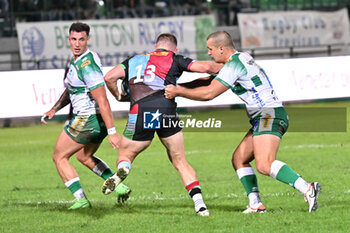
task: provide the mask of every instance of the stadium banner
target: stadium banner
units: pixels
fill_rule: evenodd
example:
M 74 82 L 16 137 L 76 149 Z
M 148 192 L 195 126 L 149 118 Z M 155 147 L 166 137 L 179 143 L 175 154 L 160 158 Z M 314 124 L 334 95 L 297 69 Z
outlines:
M 275 48 L 298 47 L 307 47 L 334 44 L 346 44 L 349 40 L 349 27 L 348 12 L 346 8 L 337 11 L 331 12 L 305 11 L 273 11 L 257 13 L 239 13 L 238 18 L 241 42 L 242 48 L 248 49 L 251 48 Z
M 215 20 L 213 15 L 205 15 L 203 16 L 167 17 L 159 18 L 135 19 L 88 20 L 82 21 L 90 25 L 90 43 L 89 48 L 99 54 L 101 58 L 103 66 L 114 66 L 120 63 L 128 56 L 153 49 L 157 36 L 161 33 L 169 32 L 177 36 L 179 53 L 196 59 L 200 59 L 193 51 L 206 51 L 206 36 L 215 30 Z M 37 62 L 40 61 L 40 68 L 64 68 L 70 53 L 70 47 L 68 39 L 69 35 L 69 27 L 74 21 L 52 21 L 48 22 L 22 23 L 18 22 L 16 25 L 18 36 L 20 54 L 22 62 L 23 69 L 37 69 Z M 205 53 L 205 59 L 209 59 Z
M 346 64 L 350 64 L 350 56 L 341 56 L 337 57 L 303 58 L 275 60 L 263 60 L 255 61 L 264 69 L 272 84 L 280 100 L 286 102 L 321 99 L 344 98 L 350 97 L 350 68 Z M 64 69 L 52 69 L 50 70 L 22 71 L 0 72 L 0 100 L 0 118 L 26 117 L 29 116 L 40 116 L 51 108 L 58 99 L 64 90 L 64 86 L 62 78 L 64 73 Z M 178 107 L 215 107 L 227 105 L 244 104 L 232 91 L 229 90 L 211 101 L 195 101 L 187 99 L 181 97 L 177 97 Z M 113 111 L 129 111 L 129 102 L 118 102 L 108 91 L 108 97 Z M 179 79 L 179 83 L 187 82 L 197 78 L 205 76 L 204 74 L 185 72 Z M 68 114 L 68 109 L 67 107 L 58 112 L 58 114 Z M 107 67 L 102 71 L 106 74 L 112 67 Z

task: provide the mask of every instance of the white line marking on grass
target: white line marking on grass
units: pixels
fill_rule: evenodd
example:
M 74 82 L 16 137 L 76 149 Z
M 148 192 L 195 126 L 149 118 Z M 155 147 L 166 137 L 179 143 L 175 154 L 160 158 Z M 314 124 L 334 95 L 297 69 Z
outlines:
M 137 201 L 141 200 L 142 201 L 150 201 L 161 200 L 159 201 L 170 200 L 176 201 L 178 200 L 189 199 L 191 198 L 187 195 L 180 195 L 176 197 L 163 197 L 158 194 L 154 192 L 153 191 L 154 196 L 147 196 L 131 197 L 127 200 Z M 245 193 L 239 194 L 235 193 L 231 193 L 222 195 L 222 194 L 215 193 L 213 194 L 205 194 L 203 195 L 205 199 L 216 199 L 221 197 L 222 198 L 230 198 L 247 199 L 247 197 Z M 296 194 L 293 192 L 289 192 L 285 193 L 270 193 L 260 194 L 261 196 L 266 197 L 270 197 L 289 196 L 293 196 Z
M 158 194 L 154 192 L 152 196 L 147 196 L 131 197 L 127 200 L 130 201 L 165 201 L 169 200 L 174 201 L 189 199 L 191 198 L 187 195 L 180 195 L 176 197 L 163 197 Z M 75 202 L 75 200 L 46 200 L 44 201 L 36 201 L 14 202 L 11 203 L 21 204 L 22 203 L 28 205 L 37 205 L 58 204 L 70 204 Z M 212 194 L 205 194 L 204 197 L 205 199 L 209 199 L 226 198 L 230 199 L 234 198 L 241 199 L 247 199 L 247 197 L 245 193 L 240 194 L 232 193 L 223 195 L 221 194 L 216 193 Z M 286 192 L 288 193 L 269 193 L 261 194 L 262 197 L 272 197 L 289 196 L 293 196 L 296 194 L 294 193 Z M 103 199 L 88 199 L 92 202 L 99 202 L 103 201 Z M 349 189 L 346 193 L 350 193 Z
M 74 200 L 68 200 L 70 201 L 64 200 L 59 200 L 55 201 L 51 200 L 48 200 L 44 201 L 26 201 L 22 203 L 29 205 L 35 204 L 38 205 L 53 204 L 64 204 L 73 203 L 76 201 Z M 19 203 L 21 203 L 20 201 Z
M 306 144 L 290 146 L 283 146 L 280 148 L 287 149 L 297 149 L 314 148 L 326 148 L 343 147 L 349 147 L 350 145 L 349 143 L 345 144 L 337 143 L 339 144 Z
M 30 141 L 25 141 L 10 143 L 2 143 L 1 142 L 0 147 L 16 146 L 27 145 L 44 144 L 50 141 L 46 140 L 32 140 Z
M 191 150 L 193 151 L 189 150 L 191 151 L 185 151 L 186 154 L 193 154 L 208 153 L 213 153 L 214 151 L 212 150 Z M 216 153 L 219 151 L 215 151 L 215 152 Z

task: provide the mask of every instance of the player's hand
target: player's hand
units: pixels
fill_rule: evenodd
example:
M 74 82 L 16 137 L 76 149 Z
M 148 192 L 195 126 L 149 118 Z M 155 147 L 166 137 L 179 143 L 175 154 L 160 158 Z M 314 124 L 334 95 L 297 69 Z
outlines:
M 109 142 L 113 148 L 114 150 L 115 148 L 119 149 L 121 138 L 121 136 L 117 133 L 108 135 L 109 137 Z
M 51 110 L 43 114 L 43 116 L 41 118 L 41 122 L 45 124 L 47 124 L 47 121 L 46 123 L 45 118 L 52 119 L 53 116 L 55 115 L 56 111 L 52 109 Z
M 164 94 L 166 98 L 171 99 L 172 99 L 179 95 L 178 92 L 182 87 L 178 86 L 171 85 L 167 85 L 165 89 L 165 94 Z

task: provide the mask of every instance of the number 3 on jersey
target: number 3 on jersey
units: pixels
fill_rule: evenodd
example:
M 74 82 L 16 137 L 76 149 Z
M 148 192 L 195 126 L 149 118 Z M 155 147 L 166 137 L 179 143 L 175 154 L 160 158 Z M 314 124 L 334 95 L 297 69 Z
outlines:
M 146 68 L 144 74 L 145 74 L 144 78 L 142 75 L 143 67 L 143 65 L 139 65 L 136 67 L 137 71 L 137 76 L 135 80 L 134 79 L 134 83 L 145 82 L 152 82 L 154 80 L 155 76 L 155 72 L 156 68 L 155 65 L 148 65 Z

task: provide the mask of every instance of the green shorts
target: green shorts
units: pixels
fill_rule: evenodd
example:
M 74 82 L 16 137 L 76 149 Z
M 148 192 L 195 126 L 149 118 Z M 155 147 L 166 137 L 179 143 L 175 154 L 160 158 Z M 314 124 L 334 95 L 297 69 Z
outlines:
M 284 135 L 287 130 L 289 125 L 289 121 L 287 113 L 283 107 L 280 107 L 276 108 L 267 108 L 262 110 L 262 111 L 259 115 L 254 118 L 250 120 L 250 122 L 252 126 L 251 130 L 253 131 L 253 136 L 264 134 L 272 134 L 280 137 L 280 138 Z
M 65 132 L 75 141 L 82 144 L 94 143 L 99 144 L 103 141 L 107 134 L 107 130 L 104 122 L 100 114 L 84 115 L 79 115 L 75 114 L 69 124 L 64 127 Z

